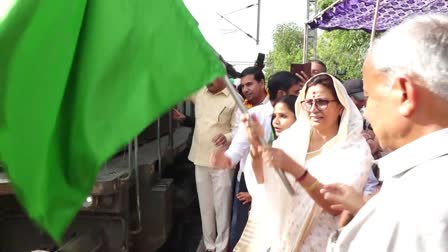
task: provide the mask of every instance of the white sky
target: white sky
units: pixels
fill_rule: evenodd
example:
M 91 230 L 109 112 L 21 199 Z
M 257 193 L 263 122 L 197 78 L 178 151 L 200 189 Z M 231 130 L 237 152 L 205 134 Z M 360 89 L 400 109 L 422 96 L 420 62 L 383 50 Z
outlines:
M 215 13 L 225 14 L 245 7 L 251 4 L 257 3 L 257 0 L 184 0 L 184 3 L 199 23 L 200 29 L 207 40 L 219 53 L 239 71 L 253 64 L 259 51 L 266 54 L 272 49 L 272 32 L 277 25 L 283 23 L 292 22 L 297 23 L 301 28 L 305 21 L 306 9 L 306 0 L 261 0 L 260 45 L 256 45 L 255 41 L 234 27 Z M 257 6 L 255 6 L 224 16 L 242 29 L 256 38 L 257 16 Z

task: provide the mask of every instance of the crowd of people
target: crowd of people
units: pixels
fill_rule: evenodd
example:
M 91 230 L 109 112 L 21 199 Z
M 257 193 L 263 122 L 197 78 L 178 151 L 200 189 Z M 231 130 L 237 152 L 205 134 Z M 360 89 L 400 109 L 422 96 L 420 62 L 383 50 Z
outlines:
M 448 16 L 441 14 L 426 14 L 412 17 L 381 35 L 370 47 L 363 66 L 363 79 L 342 81 L 327 72 L 325 64 L 318 60 L 311 61 L 311 76 L 283 71 L 275 73 L 266 80 L 261 68 L 257 66 L 250 67 L 241 72 L 239 90 L 250 113 L 242 115 L 222 78 L 218 78 L 191 98 L 195 106 L 195 127 L 189 159 L 195 164 L 196 182 L 200 208 L 205 251 L 269 251 L 274 252 L 305 251 L 448 251 L 448 205 L 443 199 L 448 158 Z M 278 170 L 284 172 L 293 192 L 286 190 L 284 181 L 277 175 Z M 175 119 L 184 121 L 186 117 L 176 114 Z

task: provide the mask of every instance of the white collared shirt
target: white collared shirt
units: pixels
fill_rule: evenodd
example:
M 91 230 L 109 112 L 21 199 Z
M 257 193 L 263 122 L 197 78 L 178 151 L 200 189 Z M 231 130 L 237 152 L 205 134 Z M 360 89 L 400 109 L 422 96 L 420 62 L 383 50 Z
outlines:
M 448 186 L 448 128 L 431 133 L 418 139 L 396 150 L 378 161 L 381 177 L 384 182 L 380 192 L 369 201 L 365 205 L 348 225 L 342 230 L 336 243 L 328 246 L 334 246 L 333 250 L 327 251 L 398 251 L 410 252 L 415 251 L 427 251 L 431 252 L 448 251 L 448 202 L 447 198 Z
M 249 143 L 245 125 L 240 121 L 237 130 L 229 147 L 226 151 L 225 155 L 232 160 L 232 166 L 234 166 L 240 161 L 240 168 L 237 176 L 238 182 L 240 179 L 243 171 L 246 164 L 247 158 L 249 154 L 250 148 L 250 143 Z M 267 98 L 262 104 L 249 109 L 249 113 L 252 115 L 255 115 L 264 129 L 265 139 L 269 139 L 272 133 L 271 120 L 272 122 L 273 107 L 271 103 Z

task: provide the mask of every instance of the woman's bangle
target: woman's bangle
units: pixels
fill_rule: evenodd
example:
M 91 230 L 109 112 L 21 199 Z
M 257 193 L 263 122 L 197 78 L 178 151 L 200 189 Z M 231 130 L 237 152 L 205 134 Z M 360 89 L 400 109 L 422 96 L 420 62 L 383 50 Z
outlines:
M 300 183 L 302 181 L 303 181 L 308 173 L 309 172 L 305 169 L 304 173 L 300 176 L 297 178 L 296 177 L 296 181 Z
M 316 179 L 310 186 L 303 186 L 304 189 L 308 191 L 310 191 L 314 189 L 319 183 L 320 182 Z

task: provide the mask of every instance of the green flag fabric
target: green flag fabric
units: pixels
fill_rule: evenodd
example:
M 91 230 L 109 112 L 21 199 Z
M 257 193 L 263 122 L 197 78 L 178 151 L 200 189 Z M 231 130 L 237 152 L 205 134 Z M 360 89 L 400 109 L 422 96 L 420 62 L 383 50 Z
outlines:
M 97 173 L 106 160 L 170 107 L 218 76 L 224 76 L 225 70 L 199 30 L 195 21 L 183 4 L 182 0 L 80 0 L 72 1 L 50 0 L 31 1 L 27 0 L 6 0 L 0 2 L 0 158 L 14 187 L 17 197 L 31 218 L 58 242 L 93 186 Z

